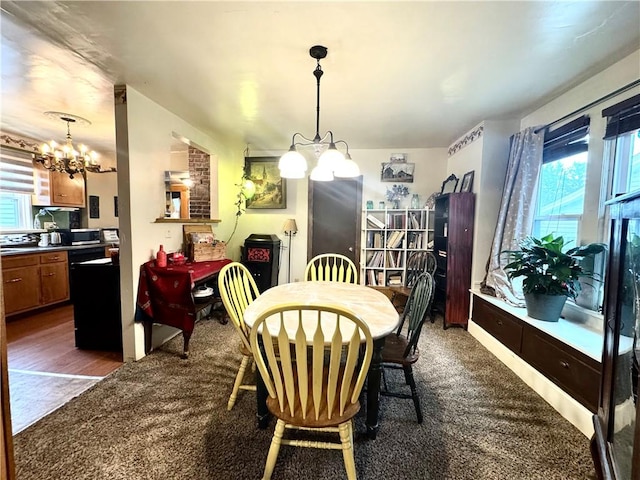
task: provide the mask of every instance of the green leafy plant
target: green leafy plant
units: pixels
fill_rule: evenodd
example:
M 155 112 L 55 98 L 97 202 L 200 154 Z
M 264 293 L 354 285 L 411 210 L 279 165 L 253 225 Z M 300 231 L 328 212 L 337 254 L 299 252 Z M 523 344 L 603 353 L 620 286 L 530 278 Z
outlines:
M 509 263 L 503 268 L 511 280 L 518 277 L 523 277 L 523 290 L 525 294 L 532 293 L 554 295 L 566 295 L 574 300 L 581 289 L 579 277 L 594 278 L 594 273 L 585 271 L 580 264 L 580 260 L 606 251 L 606 245 L 601 243 L 593 243 L 583 246 L 572 248 L 563 253 L 565 242 L 562 236 L 554 237 L 552 233 L 539 239 L 531 236 L 527 237 L 519 243 L 520 250 L 509 250 L 501 253 L 508 255 Z

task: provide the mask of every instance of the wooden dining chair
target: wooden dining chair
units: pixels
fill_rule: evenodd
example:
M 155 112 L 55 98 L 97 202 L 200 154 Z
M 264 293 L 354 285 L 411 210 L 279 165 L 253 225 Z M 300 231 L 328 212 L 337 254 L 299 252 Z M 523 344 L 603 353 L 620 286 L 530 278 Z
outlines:
M 413 252 L 407 259 L 406 266 L 405 280 L 403 286 L 391 286 L 390 289 L 392 294 L 391 301 L 401 314 L 413 286 L 417 279 L 421 274 L 426 272 L 434 276 L 437 267 L 435 255 L 431 252 L 426 250 Z
M 249 340 L 250 330 L 245 323 L 243 318 L 244 312 L 250 303 L 259 296 L 258 288 L 249 270 L 239 262 L 233 262 L 223 267 L 219 274 L 218 281 L 219 290 L 223 304 L 241 340 L 239 348 L 242 358 L 228 402 L 227 409 L 231 410 L 235 403 L 239 389 L 256 391 L 256 386 L 243 384 L 244 375 L 248 367 L 252 365 L 253 357 Z
M 268 392 L 267 405 L 270 412 L 278 419 L 265 465 L 263 480 L 271 479 L 281 445 L 334 449 L 341 449 L 348 479 L 356 479 L 352 419 L 360 409 L 359 398 L 370 364 L 373 350 L 373 340 L 368 326 L 357 316 L 348 310 L 333 305 L 313 306 L 298 304 L 287 304 L 272 308 L 257 318 L 251 330 L 250 341 L 255 360 Z M 326 437 L 319 441 L 283 438 L 287 429 L 300 429 L 321 432 L 339 432 L 340 443 L 327 441 Z
M 306 281 L 331 281 L 347 283 L 357 283 L 357 270 L 355 264 L 347 257 L 340 254 L 329 253 L 318 255 L 311 259 L 306 266 L 304 276 Z
M 423 273 L 416 279 L 409 296 L 397 330 L 386 337 L 382 355 L 383 378 L 384 388 L 381 392 L 382 395 L 406 399 L 412 399 L 417 415 L 418 423 L 422 423 L 423 417 L 417 392 L 412 366 L 419 359 L 418 340 L 430 305 L 433 299 L 433 293 L 434 283 L 432 275 L 428 273 Z M 399 392 L 393 392 L 388 389 L 385 369 L 403 369 L 406 384 L 410 387 L 411 393 L 407 394 Z

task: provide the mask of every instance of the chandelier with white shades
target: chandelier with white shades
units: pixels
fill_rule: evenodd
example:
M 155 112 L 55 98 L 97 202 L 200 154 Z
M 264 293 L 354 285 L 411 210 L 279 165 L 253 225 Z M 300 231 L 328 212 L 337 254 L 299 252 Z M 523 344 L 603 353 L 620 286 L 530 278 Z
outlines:
M 310 48 L 309 53 L 311 57 L 317 60 L 317 66 L 313 73 L 317 81 L 316 132 L 314 138 L 310 139 L 299 133 L 295 133 L 292 138 L 292 142 L 288 152 L 279 159 L 279 169 L 282 178 L 304 178 L 307 170 L 307 163 L 305 157 L 297 150 L 297 146 L 312 146 L 317 159 L 317 164 L 313 169 L 310 176 L 311 180 L 320 181 L 330 181 L 337 177 L 346 178 L 360 176 L 359 166 L 350 158 L 348 144 L 342 140 L 334 140 L 333 132 L 329 130 L 321 137 L 319 133 L 320 99 L 320 82 L 323 72 L 319 60 L 327 56 L 327 47 L 317 45 Z M 344 144 L 346 151 L 345 155 L 337 149 L 336 144 Z M 298 136 L 300 140 L 296 142 Z

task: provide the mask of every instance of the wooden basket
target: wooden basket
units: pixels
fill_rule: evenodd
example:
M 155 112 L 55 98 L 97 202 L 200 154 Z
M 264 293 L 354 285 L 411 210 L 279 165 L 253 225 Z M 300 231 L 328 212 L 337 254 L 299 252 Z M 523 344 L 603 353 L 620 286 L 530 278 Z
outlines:
M 226 242 L 218 241 L 212 244 L 204 243 L 189 243 L 189 259 L 194 262 L 220 260 L 226 258 Z
M 183 228 L 185 247 L 185 251 L 192 262 L 220 260 L 226 258 L 226 246 L 225 242 L 213 240 L 213 243 L 195 243 L 191 242 L 191 234 L 196 233 L 213 235 L 213 233 L 211 225 L 184 225 Z

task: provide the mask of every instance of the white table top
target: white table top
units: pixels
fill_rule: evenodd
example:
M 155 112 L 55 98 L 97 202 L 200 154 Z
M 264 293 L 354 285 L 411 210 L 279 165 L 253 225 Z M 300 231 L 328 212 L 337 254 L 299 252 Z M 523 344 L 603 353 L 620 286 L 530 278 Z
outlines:
M 306 305 L 333 305 L 349 309 L 366 323 L 369 328 L 374 339 L 385 336 L 392 332 L 398 324 L 399 316 L 395 308 L 386 295 L 374 289 L 362 285 L 333 282 L 315 282 L 310 281 L 285 284 L 270 288 L 263 293 L 248 306 L 244 314 L 244 319 L 250 329 L 260 314 L 271 308 L 282 304 L 299 303 Z M 296 322 L 292 322 L 292 330 L 295 331 L 294 326 Z

